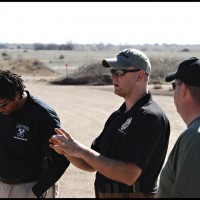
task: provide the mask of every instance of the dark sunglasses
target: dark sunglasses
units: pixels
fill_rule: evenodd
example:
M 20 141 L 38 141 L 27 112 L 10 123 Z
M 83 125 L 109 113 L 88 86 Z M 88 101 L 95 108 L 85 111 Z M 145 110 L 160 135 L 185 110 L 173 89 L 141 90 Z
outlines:
M 6 100 L 4 103 L 0 104 L 0 109 L 7 106 L 9 102 L 9 100 Z
M 176 86 L 176 85 L 180 85 L 184 83 L 185 82 L 180 81 L 176 83 L 174 81 L 172 84 L 172 89 L 175 90 Z
M 176 86 L 175 82 L 173 82 L 172 85 L 172 89 L 175 90 Z
M 119 77 L 124 76 L 126 73 L 131 72 L 136 72 L 142 70 L 140 69 L 133 69 L 129 70 L 125 69 L 110 69 L 111 74 L 116 76 Z

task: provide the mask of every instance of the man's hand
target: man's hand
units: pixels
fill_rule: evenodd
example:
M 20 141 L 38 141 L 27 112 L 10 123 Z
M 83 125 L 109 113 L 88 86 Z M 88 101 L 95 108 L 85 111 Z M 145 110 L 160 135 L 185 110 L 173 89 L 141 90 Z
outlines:
M 81 144 L 72 138 L 67 132 L 62 129 L 54 128 L 56 129 L 54 129 L 57 134 L 58 135 L 53 135 L 49 140 L 51 143 L 49 146 L 54 149 L 57 153 L 62 154 L 64 154 L 75 157 L 80 157 L 80 153 L 83 148 L 84 148 L 84 145 Z

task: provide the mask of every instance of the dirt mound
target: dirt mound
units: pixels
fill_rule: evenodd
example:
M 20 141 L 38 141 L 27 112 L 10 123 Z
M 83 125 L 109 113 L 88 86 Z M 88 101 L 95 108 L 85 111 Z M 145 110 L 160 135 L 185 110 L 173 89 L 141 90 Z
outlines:
M 69 85 L 108 85 L 112 84 L 112 81 L 110 77 L 109 69 L 102 67 L 100 63 L 93 63 L 87 66 L 83 66 L 81 67 L 72 74 L 69 76 L 64 76 L 57 78 L 49 83 L 52 83 L 50 84 Z
M 112 79 L 111 81 L 110 76 L 106 75 L 97 76 L 97 75 L 95 76 L 87 76 L 74 78 L 68 77 L 64 76 L 66 77 L 61 77 L 54 80 L 50 81 L 51 84 L 66 85 L 108 85 L 112 84 Z
M 25 75 L 40 76 L 46 76 L 57 75 L 58 73 L 53 70 L 49 68 L 43 63 L 39 61 L 36 59 L 28 59 L 24 60 L 5 60 L 1 62 L 0 63 L 0 68 L 4 70 L 9 70 L 15 73 L 17 73 L 21 75 Z

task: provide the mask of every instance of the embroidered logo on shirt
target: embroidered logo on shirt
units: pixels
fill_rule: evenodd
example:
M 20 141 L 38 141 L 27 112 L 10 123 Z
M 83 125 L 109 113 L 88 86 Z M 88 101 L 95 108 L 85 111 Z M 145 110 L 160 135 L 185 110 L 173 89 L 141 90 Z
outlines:
M 125 133 L 124 131 L 130 124 L 132 120 L 132 117 L 130 117 L 130 119 L 129 117 L 123 125 L 122 123 L 121 129 L 118 129 L 120 132 L 126 135 L 126 131 Z
M 16 136 L 14 136 L 15 139 L 27 141 L 26 134 L 27 132 L 28 134 L 29 129 L 30 128 L 24 125 L 18 124 L 16 126 L 17 131 Z

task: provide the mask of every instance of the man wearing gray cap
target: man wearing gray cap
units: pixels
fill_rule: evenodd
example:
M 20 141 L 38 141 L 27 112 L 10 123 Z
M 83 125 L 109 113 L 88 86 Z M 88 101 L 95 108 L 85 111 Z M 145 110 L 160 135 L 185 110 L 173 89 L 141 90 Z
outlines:
M 96 171 L 95 188 L 95 194 L 97 198 L 154 198 L 157 191 L 157 178 L 164 162 L 168 146 L 170 131 L 170 125 L 167 116 L 152 98 L 152 96 L 148 89 L 148 82 L 151 69 L 151 65 L 147 56 L 139 50 L 133 49 L 124 49 L 116 57 L 103 60 L 102 65 L 110 68 L 111 76 L 114 87 L 114 93 L 119 96 L 124 98 L 124 102 L 119 109 L 112 113 L 106 122 L 103 130 L 99 136 L 94 140 L 90 149 L 74 139 L 63 129 L 55 129 L 56 135 L 52 136 L 50 140 L 50 146 L 57 152 L 66 156 L 70 162 L 79 168 L 91 172 Z
M 174 90 L 174 101 L 177 111 L 180 115 L 184 122 L 187 126 L 187 129 L 180 135 L 175 144 L 161 173 L 159 187 L 158 192 L 156 197 L 161 198 L 200 198 L 200 61 L 197 57 L 192 57 L 188 59 L 181 62 L 179 66 L 177 71 L 170 74 L 166 76 L 166 82 L 175 81 L 171 83 Z

